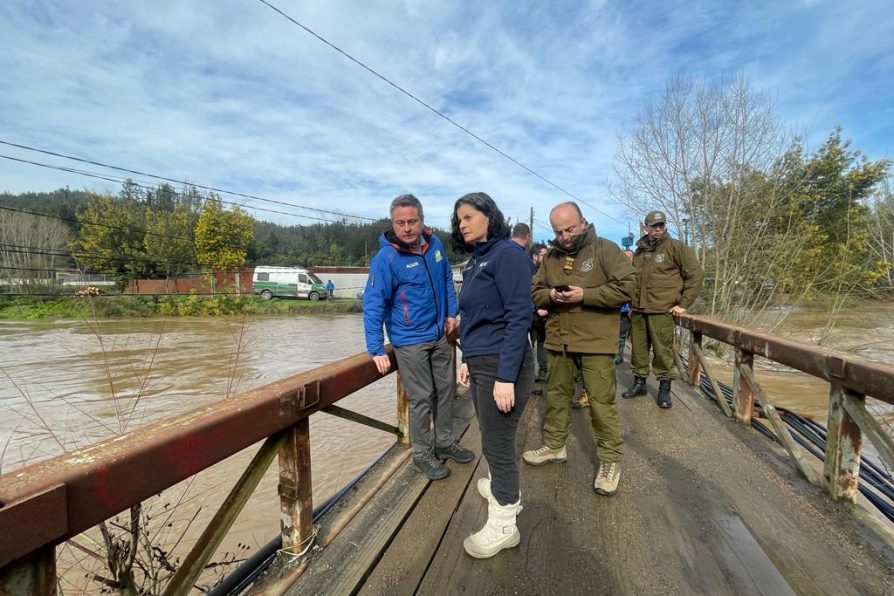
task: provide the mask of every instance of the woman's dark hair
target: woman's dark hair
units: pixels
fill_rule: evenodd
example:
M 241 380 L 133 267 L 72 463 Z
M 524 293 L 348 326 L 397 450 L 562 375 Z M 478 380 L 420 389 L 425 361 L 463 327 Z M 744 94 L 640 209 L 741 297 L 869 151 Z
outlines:
M 458 208 L 463 205 L 469 205 L 482 213 L 488 218 L 487 237 L 488 241 L 510 237 L 510 229 L 502 213 L 490 196 L 482 192 L 476 192 L 464 195 L 456 201 L 451 218 L 451 225 L 450 244 L 453 251 L 459 253 L 471 253 L 474 247 L 466 243 L 459 229 L 459 221 L 457 215 Z

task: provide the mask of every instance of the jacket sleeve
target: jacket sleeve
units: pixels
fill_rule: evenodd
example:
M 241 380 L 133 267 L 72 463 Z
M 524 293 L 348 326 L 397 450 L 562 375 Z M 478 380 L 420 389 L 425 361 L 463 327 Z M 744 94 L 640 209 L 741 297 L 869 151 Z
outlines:
M 372 260 L 370 271 L 362 300 L 365 337 L 367 350 L 370 356 L 385 355 L 383 326 L 386 314 L 391 309 L 393 279 L 391 275 L 389 259 L 381 252 Z
M 683 282 L 683 289 L 678 304 L 682 308 L 687 309 L 691 307 L 698 297 L 705 277 L 705 273 L 698 260 L 693 249 L 680 242 L 679 258 L 680 264 L 680 271 Z
M 529 258 L 525 251 L 511 247 L 504 250 L 499 265 L 499 275 L 495 276 L 496 289 L 501 299 L 506 323 L 496 373 L 497 380 L 516 383 L 523 359 L 528 347 L 528 333 L 531 323 L 531 269 L 528 262 Z
M 540 308 L 549 309 L 553 305 L 549 296 L 551 288 L 547 285 L 546 274 L 547 263 L 545 258 L 536 274 L 533 277 L 531 287 L 531 296 L 536 307 Z
M 453 282 L 453 273 L 449 263 L 445 256 L 444 275 L 444 280 L 446 292 L 447 306 L 447 317 L 458 317 L 458 304 L 455 290 L 455 286 Z M 446 251 L 443 252 L 446 256 Z
M 602 308 L 619 308 L 625 303 L 632 299 L 635 287 L 636 272 L 629 261 L 615 244 L 604 240 L 597 249 L 596 254 L 602 261 L 607 281 L 597 288 L 584 288 L 584 305 Z

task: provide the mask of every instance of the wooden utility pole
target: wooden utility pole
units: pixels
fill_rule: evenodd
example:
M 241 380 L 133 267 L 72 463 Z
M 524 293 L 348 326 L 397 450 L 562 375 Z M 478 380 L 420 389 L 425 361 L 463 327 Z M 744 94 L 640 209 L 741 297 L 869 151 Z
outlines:
M 528 242 L 528 247 L 529 249 L 533 242 L 534 232 L 534 211 L 533 207 L 530 208 L 529 223 L 529 227 L 531 231 L 530 236 Z

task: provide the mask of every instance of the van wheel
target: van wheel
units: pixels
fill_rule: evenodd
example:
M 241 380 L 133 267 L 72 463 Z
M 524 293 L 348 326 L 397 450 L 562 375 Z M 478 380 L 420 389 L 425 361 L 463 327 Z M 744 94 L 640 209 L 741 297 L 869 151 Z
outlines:
M 261 298 L 265 300 L 268 300 L 272 298 L 272 293 L 270 290 L 264 289 L 260 294 Z
M 320 294 L 317 292 L 311 292 L 309 295 L 309 299 L 312 301 L 318 301 L 320 298 Z

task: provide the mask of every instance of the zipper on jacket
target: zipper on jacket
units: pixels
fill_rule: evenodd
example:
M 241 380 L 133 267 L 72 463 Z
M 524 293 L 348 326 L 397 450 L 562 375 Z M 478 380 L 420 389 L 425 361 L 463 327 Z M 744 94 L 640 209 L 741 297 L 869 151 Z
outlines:
M 405 291 L 401 289 L 400 296 L 405 318 L 405 322 L 409 325 L 411 322 L 409 314 L 409 307 L 406 298 Z

